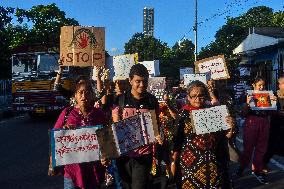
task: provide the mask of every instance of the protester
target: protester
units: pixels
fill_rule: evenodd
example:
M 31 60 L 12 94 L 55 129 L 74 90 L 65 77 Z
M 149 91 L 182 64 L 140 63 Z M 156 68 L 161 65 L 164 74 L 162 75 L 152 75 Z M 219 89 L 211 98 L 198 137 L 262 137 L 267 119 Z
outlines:
M 284 134 L 284 75 L 283 75 L 279 77 L 278 81 L 278 85 L 279 89 L 277 92 L 277 104 L 278 110 L 271 116 L 270 129 L 268 147 L 266 152 L 264 156 L 264 160 L 265 168 L 262 170 L 265 172 L 269 172 L 270 170 L 267 165 L 272 157 L 273 155 L 277 155 L 284 156 L 284 146 L 283 142 Z
M 251 103 L 255 103 L 256 99 L 255 100 L 252 96 L 248 96 L 246 106 L 245 104 L 244 110 L 246 117 L 243 129 L 243 143 L 244 149 L 241 158 L 240 166 L 237 172 L 237 176 L 241 176 L 244 170 L 249 164 L 253 154 L 252 167 L 252 173 L 257 179 L 260 183 L 265 184 L 269 183 L 266 176 L 264 172 L 262 171 L 264 167 L 263 160 L 267 147 L 269 135 L 269 117 L 267 111 L 259 111 L 251 110 L 249 104 Z M 264 90 L 265 82 L 263 78 L 257 77 L 254 82 L 252 86 L 254 91 L 259 91 Z
M 146 112 L 150 110 L 156 111 L 157 119 L 159 114 L 159 104 L 156 98 L 152 95 L 146 91 L 148 83 L 149 74 L 147 69 L 144 65 L 140 64 L 136 64 L 130 68 L 129 79 L 131 89 L 120 95 L 116 98 L 112 112 L 113 122 L 118 122 L 118 121 L 134 115 L 140 112 Z M 147 188 L 152 162 L 152 149 L 153 149 L 152 145 L 146 145 L 128 153 L 124 156 L 117 159 L 117 166 L 121 177 L 123 181 L 123 188 L 142 189 Z M 158 137 L 159 141 L 161 143 L 160 139 Z
M 79 77 L 76 82 L 74 98 L 76 103 L 75 103 L 74 107 L 68 107 L 63 110 L 58 119 L 53 129 L 73 129 L 79 127 L 89 126 L 102 125 L 106 123 L 105 115 L 102 110 L 94 107 L 94 95 L 92 87 L 90 80 L 84 77 Z M 91 162 L 87 163 L 83 163 L 66 165 L 64 167 L 64 188 L 67 189 L 73 188 L 90 189 L 99 188 L 100 183 L 103 182 L 104 176 L 104 169 L 100 162 Z
M 217 132 L 213 133 L 197 135 L 194 133 L 190 114 L 192 110 L 196 110 L 205 108 L 210 106 L 205 102 L 210 100 L 210 95 L 208 89 L 205 84 L 199 81 L 193 81 L 188 87 L 187 93 L 188 103 L 184 107 L 176 126 L 176 130 L 173 141 L 174 142 L 172 167 L 172 173 L 175 174 L 177 182 L 177 188 L 194 188 L 199 189 L 204 188 L 217 188 L 220 186 L 221 180 L 217 162 L 215 149 L 216 145 Z M 227 121 L 230 128 L 233 128 L 233 119 L 228 116 Z M 224 134 L 229 134 L 231 130 L 224 132 Z

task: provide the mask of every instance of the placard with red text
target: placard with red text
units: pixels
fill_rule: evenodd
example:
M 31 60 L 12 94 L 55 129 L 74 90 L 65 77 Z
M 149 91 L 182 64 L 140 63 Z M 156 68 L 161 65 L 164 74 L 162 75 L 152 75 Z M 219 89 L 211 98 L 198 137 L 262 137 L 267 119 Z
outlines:
M 64 66 L 79 66 L 83 67 L 88 66 L 97 66 L 95 65 L 103 66 L 105 62 L 105 27 L 92 27 L 70 26 L 61 26 L 60 45 L 60 58 Z
M 225 60 L 224 55 L 218 55 L 220 56 L 215 56 L 197 61 L 193 64 L 195 64 L 195 73 L 206 73 L 210 72 L 211 75 L 211 79 L 215 80 L 226 79 L 230 78 L 228 70 L 226 64 Z
M 100 159 L 100 155 L 99 144 L 97 139 L 96 130 L 102 126 L 89 126 L 87 127 L 80 127 L 75 129 L 70 130 L 60 129 L 52 130 L 50 135 L 51 139 L 51 145 L 52 159 L 53 167 L 70 164 L 77 163 L 96 161 Z

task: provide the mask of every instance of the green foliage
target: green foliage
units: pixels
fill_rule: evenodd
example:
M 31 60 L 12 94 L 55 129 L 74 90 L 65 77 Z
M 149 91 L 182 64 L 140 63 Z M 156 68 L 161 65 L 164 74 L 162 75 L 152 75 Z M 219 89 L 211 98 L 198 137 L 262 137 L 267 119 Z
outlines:
M 125 53 L 139 53 L 139 61 L 150 60 L 160 60 L 160 67 L 161 75 L 164 76 L 178 78 L 179 76 L 179 67 L 193 67 L 194 57 L 194 45 L 190 40 L 186 39 L 182 41 L 176 43 L 172 48 L 168 47 L 167 43 L 161 41 L 157 39 L 152 36 L 146 36 L 141 33 L 135 33 L 132 37 L 125 45 Z

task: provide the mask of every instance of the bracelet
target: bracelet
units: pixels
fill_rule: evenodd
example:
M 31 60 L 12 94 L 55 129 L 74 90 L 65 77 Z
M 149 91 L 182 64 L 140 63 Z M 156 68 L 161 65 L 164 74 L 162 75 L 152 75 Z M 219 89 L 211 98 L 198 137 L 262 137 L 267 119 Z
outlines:
M 58 75 L 62 75 L 62 72 L 57 72 Z
M 174 160 L 172 163 L 171 161 L 171 165 L 175 165 L 175 164 Z

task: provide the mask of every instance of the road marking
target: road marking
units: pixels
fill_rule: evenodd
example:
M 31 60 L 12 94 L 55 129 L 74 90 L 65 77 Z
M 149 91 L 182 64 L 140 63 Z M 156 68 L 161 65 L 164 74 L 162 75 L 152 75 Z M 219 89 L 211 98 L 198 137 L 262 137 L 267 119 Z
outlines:
M 274 159 L 271 158 L 270 162 L 277 167 L 282 170 L 284 170 L 284 165 Z M 237 137 L 236 136 L 236 140 L 240 142 L 242 144 L 243 144 L 243 140 L 241 138 Z

